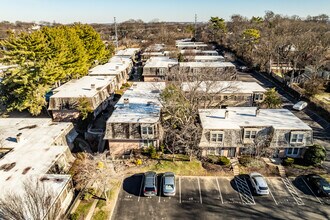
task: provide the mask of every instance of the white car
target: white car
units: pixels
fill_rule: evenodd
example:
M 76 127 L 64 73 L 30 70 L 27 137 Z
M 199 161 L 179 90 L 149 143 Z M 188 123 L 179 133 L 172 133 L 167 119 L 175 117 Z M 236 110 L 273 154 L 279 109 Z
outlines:
M 308 102 L 300 101 L 298 102 L 294 105 L 293 104 L 293 109 L 300 111 L 307 107 L 308 104 L 306 103 Z
M 250 180 L 254 189 L 254 192 L 259 195 L 268 195 L 269 193 L 269 189 L 267 183 L 265 179 L 260 173 L 254 172 L 250 174 L 249 173 L 250 179 Z

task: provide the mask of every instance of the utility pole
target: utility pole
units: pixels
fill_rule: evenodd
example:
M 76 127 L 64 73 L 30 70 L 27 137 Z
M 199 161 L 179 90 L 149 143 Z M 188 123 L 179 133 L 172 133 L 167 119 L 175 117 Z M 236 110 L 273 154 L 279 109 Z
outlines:
M 197 14 L 195 14 L 195 26 L 194 37 L 196 41 L 197 26 Z
M 116 52 L 118 49 L 118 39 L 117 28 L 116 17 L 114 17 L 115 32 L 115 36 L 116 46 Z

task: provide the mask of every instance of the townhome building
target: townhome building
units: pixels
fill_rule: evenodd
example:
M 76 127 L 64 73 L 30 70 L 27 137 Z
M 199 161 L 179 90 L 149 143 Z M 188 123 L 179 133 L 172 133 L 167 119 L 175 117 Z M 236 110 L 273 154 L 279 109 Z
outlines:
M 160 120 L 160 113 L 161 109 L 160 96 L 161 91 L 165 88 L 165 82 L 135 82 L 123 95 L 115 106 L 115 109 L 107 121 L 106 126 L 106 131 L 104 139 L 108 140 L 110 153 L 114 156 L 119 156 L 127 153 L 134 149 L 140 149 L 144 147 L 153 146 L 158 148 L 162 137 L 162 130 Z
M 124 58 L 128 58 L 134 61 L 137 54 L 139 53 L 140 49 L 141 48 L 125 48 L 127 49 L 119 50 L 115 53 L 115 57 L 116 56 Z
M 115 76 L 84 76 L 83 78 L 77 79 L 72 80 L 53 90 L 53 94 L 50 98 L 48 110 L 52 112 L 53 119 L 56 121 L 70 121 L 79 117 L 80 113 L 79 106 L 90 107 L 93 111 L 94 116 L 96 116 L 103 110 L 107 107 L 108 103 L 113 97 L 116 87 L 116 80 Z
M 234 157 L 246 154 L 256 154 L 263 152 L 274 157 L 302 157 L 306 147 L 313 144 L 313 132 L 311 128 L 297 117 L 293 113 L 286 109 L 261 109 L 254 107 L 229 107 L 226 109 L 199 109 L 199 115 L 203 129 L 199 146 L 204 156 L 209 155 L 220 155 L 230 157 Z
M 203 50 L 209 47 L 208 45 L 203 42 L 196 42 L 186 41 L 182 41 L 178 40 L 177 42 L 176 40 L 176 47 L 180 50 L 188 50 L 186 49 L 190 50 L 194 49 L 196 50 L 200 49 L 198 50 Z
M 0 121 L 0 144 L 1 148 L 0 159 L 0 197 L 6 199 L 9 193 L 15 193 L 19 196 L 23 196 L 25 192 L 24 184 L 30 184 L 30 186 L 38 186 L 43 188 L 47 192 L 43 192 L 42 188 L 37 188 L 35 194 L 46 193 L 48 194 L 43 196 L 51 195 L 51 206 L 55 208 L 58 215 L 56 219 L 63 219 L 62 215 L 67 209 L 71 203 L 73 196 L 71 176 L 67 173 L 75 159 L 72 155 L 70 150 L 73 146 L 73 141 L 77 134 L 74 129 L 72 123 L 58 123 L 46 118 L 2 118 Z M 38 211 L 46 214 L 48 210 Z M 48 216 L 44 216 L 46 220 Z
M 144 81 L 147 82 L 159 81 L 163 81 L 167 80 L 167 76 L 168 76 L 171 70 L 175 68 L 175 71 L 177 71 L 177 67 L 178 63 L 177 59 L 172 59 L 168 57 L 150 57 L 152 58 L 148 59 L 144 67 L 143 68 L 143 73 Z
M 201 99 L 200 103 L 200 107 L 208 106 L 209 107 L 217 107 L 224 108 L 228 106 L 246 106 L 246 107 L 259 105 L 264 99 L 266 90 L 256 82 L 229 81 L 196 81 L 194 82 L 183 82 L 181 85 L 181 89 L 189 95 L 190 94 L 195 95 L 197 92 Z
M 113 56 L 109 61 L 109 62 L 103 65 L 99 65 L 89 70 L 89 76 L 115 76 L 115 88 L 119 90 L 122 85 L 122 84 L 126 83 L 129 78 L 131 73 L 133 69 L 133 63 L 131 59 L 118 56 Z
M 188 81 L 203 80 L 232 80 L 236 79 L 237 75 L 236 68 L 234 64 L 230 62 L 180 62 L 179 65 L 179 71 L 178 75 L 182 77 L 182 76 L 186 77 Z
M 217 62 L 222 61 L 220 62 L 225 62 L 225 58 L 223 56 L 217 55 L 197 55 L 193 56 L 185 56 L 185 60 L 187 60 L 189 62 Z

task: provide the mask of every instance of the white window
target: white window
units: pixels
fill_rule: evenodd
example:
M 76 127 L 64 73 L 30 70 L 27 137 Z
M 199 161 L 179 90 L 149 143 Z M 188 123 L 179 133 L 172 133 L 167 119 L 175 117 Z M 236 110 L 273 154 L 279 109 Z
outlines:
M 164 75 L 165 71 L 164 72 L 164 68 L 159 68 L 159 75 Z
M 223 133 L 211 133 L 210 142 L 216 143 L 221 142 L 223 142 Z
M 259 101 L 263 100 L 263 94 L 257 94 L 259 93 L 255 94 L 255 98 L 254 96 L 255 101 Z
M 247 139 L 252 139 L 256 138 L 257 131 L 253 130 L 245 130 L 244 138 Z
M 143 136 L 144 135 L 152 135 L 153 133 L 153 126 L 142 126 L 141 128 Z
M 302 143 L 304 138 L 304 134 L 292 134 L 291 137 L 291 143 Z
M 154 146 L 154 141 L 148 140 L 143 140 L 143 147 L 147 147 Z
M 298 148 L 287 148 L 286 155 L 289 156 L 297 156 L 299 153 L 300 149 Z
M 216 153 L 216 152 L 215 148 L 209 148 L 207 151 L 207 155 L 215 155 Z
M 200 69 L 198 68 L 192 68 L 192 72 L 195 74 L 198 74 L 200 71 Z

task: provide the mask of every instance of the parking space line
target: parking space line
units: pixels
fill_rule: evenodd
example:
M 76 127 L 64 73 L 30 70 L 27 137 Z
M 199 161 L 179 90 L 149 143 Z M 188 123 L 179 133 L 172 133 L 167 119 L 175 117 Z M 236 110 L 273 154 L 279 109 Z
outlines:
M 296 201 L 297 205 L 304 205 L 304 203 L 302 199 L 300 197 L 292 184 L 288 178 L 282 178 L 281 177 L 282 181 L 288 190 L 291 195 L 294 199 Z
M 159 198 L 158 202 L 160 203 L 161 196 L 162 192 L 162 186 L 163 176 L 161 176 L 161 178 L 159 190 Z
M 180 198 L 179 202 L 181 203 L 181 175 L 179 178 L 179 200 Z
M 200 180 L 198 176 L 197 180 L 198 179 L 199 192 L 200 198 L 200 202 L 202 205 L 202 198 L 201 193 Z
M 271 191 L 269 187 L 268 189 L 269 191 L 271 196 L 273 199 L 276 205 L 278 205 L 278 204 L 274 196 L 273 197 L 273 193 Z
M 144 174 L 142 177 L 142 181 L 141 182 L 139 194 L 138 199 L 138 203 L 140 200 L 142 190 L 142 186 L 144 181 Z
M 302 179 L 304 183 L 312 193 L 316 199 L 321 203 L 319 204 L 323 204 L 323 202 L 315 195 L 313 191 L 303 178 L 300 179 Z
M 219 193 L 221 200 L 221 201 L 223 205 L 223 199 L 220 187 L 218 180 L 218 178 L 216 178 L 217 185 Z
M 278 205 L 278 204 L 271 190 L 270 191 L 270 187 L 268 187 L 269 189 L 269 191 L 276 205 Z M 266 179 L 267 181 L 268 186 L 271 186 L 273 190 L 274 189 L 275 189 L 272 183 L 269 179 L 269 178 Z

